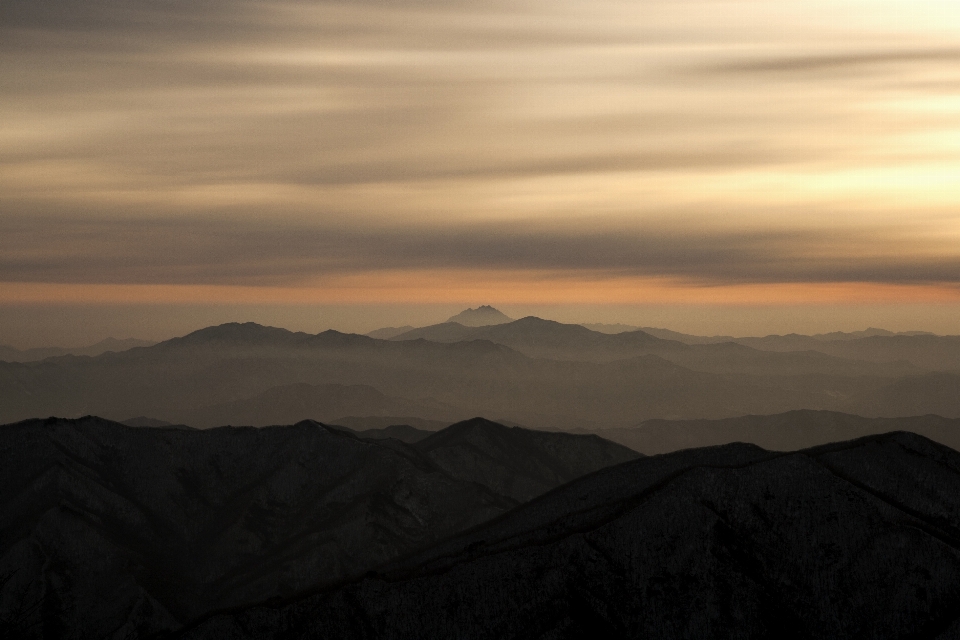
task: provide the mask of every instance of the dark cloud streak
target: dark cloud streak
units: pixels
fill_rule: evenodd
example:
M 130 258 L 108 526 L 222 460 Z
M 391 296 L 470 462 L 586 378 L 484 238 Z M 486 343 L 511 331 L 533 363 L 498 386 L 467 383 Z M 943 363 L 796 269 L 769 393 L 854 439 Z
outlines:
M 821 55 L 802 54 L 789 57 L 761 57 L 757 59 L 742 59 L 707 65 L 699 68 L 709 72 L 728 73 L 802 73 L 836 71 L 845 71 L 854 72 L 864 67 L 885 65 L 935 63 L 954 64 L 960 62 L 960 49 L 948 48 L 947 49 L 893 50 L 870 52 L 836 53 Z
M 459 225 L 442 228 L 388 228 L 298 227 L 287 225 L 170 219 L 133 223 L 126 221 L 60 221 L 54 234 L 47 223 L 41 228 L 3 224 L 0 247 L 0 280 L 28 282 L 157 284 L 295 285 L 323 276 L 390 270 L 440 269 L 533 270 L 562 273 L 583 272 L 599 279 L 621 276 L 668 276 L 703 284 L 802 282 L 861 282 L 907 284 L 960 284 L 960 255 L 922 255 L 920 244 L 899 239 L 895 230 L 879 233 L 803 230 L 772 232 L 737 232 L 726 230 L 687 230 L 653 225 L 637 228 L 592 228 L 586 224 L 514 223 Z

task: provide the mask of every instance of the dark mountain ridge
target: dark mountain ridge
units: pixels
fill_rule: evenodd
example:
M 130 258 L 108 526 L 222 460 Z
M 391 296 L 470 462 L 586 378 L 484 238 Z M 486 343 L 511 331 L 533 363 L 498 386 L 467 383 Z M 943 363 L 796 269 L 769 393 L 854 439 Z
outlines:
M 624 463 L 571 482 L 490 522 L 352 582 L 318 592 L 210 617 L 179 637 L 268 638 L 576 638 L 601 636 L 611 638 L 954 638 L 960 631 L 960 454 L 913 434 L 893 433 L 786 454 L 771 453 L 746 443 L 683 451 Z
M 593 436 L 526 432 L 476 419 L 422 450 L 394 439 L 372 440 L 310 421 L 286 427 L 197 429 L 128 427 L 92 416 L 76 420 L 32 420 L 0 427 L 0 635 L 25 637 L 132 638 L 171 631 L 209 611 L 281 596 L 345 579 L 506 512 L 520 501 L 491 487 L 507 487 L 508 493 L 530 497 L 606 465 L 638 457 L 635 452 Z M 485 431 L 495 431 L 494 439 L 504 440 L 503 450 L 485 448 L 471 467 L 445 471 L 451 452 L 473 450 Z M 534 469 L 501 453 L 512 450 L 525 450 L 540 465 Z

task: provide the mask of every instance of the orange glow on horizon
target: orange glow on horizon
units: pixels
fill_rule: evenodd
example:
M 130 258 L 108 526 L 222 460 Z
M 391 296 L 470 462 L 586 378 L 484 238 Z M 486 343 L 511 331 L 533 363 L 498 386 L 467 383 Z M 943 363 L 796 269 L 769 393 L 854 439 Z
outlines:
M 405 271 L 361 274 L 325 279 L 323 283 L 294 287 L 268 287 L 219 285 L 4 283 L 0 286 L 0 304 L 267 304 L 466 303 L 477 299 L 497 304 L 675 304 L 735 306 L 906 303 L 960 303 L 960 288 L 946 285 L 902 285 L 871 283 L 812 283 L 707 285 L 664 279 L 630 277 L 593 279 L 555 273 L 425 272 Z

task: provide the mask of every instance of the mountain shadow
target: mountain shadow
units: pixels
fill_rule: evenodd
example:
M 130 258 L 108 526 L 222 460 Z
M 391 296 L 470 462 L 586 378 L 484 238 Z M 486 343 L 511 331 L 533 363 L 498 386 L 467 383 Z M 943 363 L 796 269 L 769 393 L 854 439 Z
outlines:
M 578 476 L 639 454 L 593 436 L 533 433 L 475 420 L 422 450 L 395 439 L 367 439 L 311 421 L 283 427 L 194 429 L 129 427 L 94 417 L 75 420 L 33 420 L 0 427 L 0 631 L 7 637 L 137 638 L 170 632 L 212 610 L 243 605 L 344 580 L 507 512 L 524 497 L 538 495 Z M 527 451 L 539 465 L 533 469 L 489 446 L 470 468 L 452 474 L 443 468 L 451 451 L 463 450 L 488 440 Z
M 913 434 L 893 433 L 783 455 L 745 444 L 683 451 L 624 463 L 571 482 L 488 523 L 359 579 L 333 588 L 211 617 L 179 636 L 183 638 L 477 638 L 826 638 L 956 638 L 960 625 L 960 453 Z

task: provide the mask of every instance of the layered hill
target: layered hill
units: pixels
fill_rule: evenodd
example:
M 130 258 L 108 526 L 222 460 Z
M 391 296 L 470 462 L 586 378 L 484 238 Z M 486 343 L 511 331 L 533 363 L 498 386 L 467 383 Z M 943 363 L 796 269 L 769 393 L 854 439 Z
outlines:
M 761 350 L 732 341 L 704 344 L 692 344 L 656 337 L 644 331 L 630 331 L 613 334 L 598 332 L 581 325 L 561 323 L 530 316 L 513 322 L 486 327 L 469 327 L 450 322 L 412 330 L 391 338 L 396 341 L 423 339 L 435 342 L 452 343 L 470 340 L 486 340 L 509 347 L 530 357 L 573 361 L 608 362 L 641 355 L 656 355 L 681 366 L 700 372 L 757 375 L 781 375 L 896 376 L 921 372 L 919 368 L 904 362 L 866 362 L 832 356 L 813 349 L 784 351 Z
M 836 357 L 870 362 L 885 363 L 904 361 L 922 369 L 934 371 L 960 371 L 960 336 L 940 336 L 925 332 L 893 332 L 876 329 L 854 332 L 835 332 L 810 336 L 796 334 L 772 335 L 761 337 L 695 336 L 662 329 L 643 328 L 646 332 L 661 338 L 693 345 L 732 342 L 759 350 L 784 352 L 805 351 L 815 351 Z
M 638 454 L 594 436 L 533 433 L 478 420 L 454 427 L 439 440 L 419 449 L 394 439 L 372 440 L 310 421 L 287 427 L 194 429 L 129 427 L 94 417 L 77 420 L 33 420 L 0 427 L 0 636 L 19 637 L 135 638 L 170 632 L 212 610 L 284 596 L 348 578 L 500 515 L 525 500 L 606 465 L 636 458 Z M 448 470 L 451 452 L 481 451 L 469 467 Z M 521 450 L 537 463 L 532 467 L 509 453 Z
M 848 378 L 834 377 L 774 380 L 770 377 L 737 377 L 693 371 L 651 354 L 605 363 L 548 360 L 528 357 L 508 347 L 485 340 L 446 344 L 424 340 L 386 341 L 332 331 L 311 335 L 251 324 L 222 324 L 150 347 L 92 357 L 65 356 L 34 363 L 0 363 L 0 421 L 11 421 L 39 415 L 99 415 L 118 420 L 143 415 L 177 424 L 191 424 L 192 417 L 214 405 L 227 412 L 244 408 L 257 412 L 278 388 L 312 391 L 303 385 L 365 385 L 392 399 L 452 408 L 458 416 L 483 414 L 525 425 L 555 428 L 595 427 L 634 424 L 643 419 L 716 417 L 779 412 L 799 407 L 834 408 L 847 396 L 875 390 L 890 380 L 878 377 Z M 307 404 L 300 419 L 314 417 L 323 408 Z M 229 422 L 251 423 L 238 414 L 229 414 Z
M 737 442 L 751 443 L 770 450 L 793 451 L 824 444 L 895 431 L 905 431 L 915 433 L 960 451 L 960 419 L 949 419 L 935 415 L 893 418 L 868 418 L 856 415 L 827 411 L 797 410 L 777 415 L 754 415 L 716 420 L 649 420 L 635 427 L 603 430 L 598 432 L 604 437 L 648 455 L 661 454 L 688 448 L 719 445 Z
M 414 401 L 386 396 L 369 385 L 345 385 L 332 383 L 317 385 L 297 383 L 289 385 L 273 387 L 253 397 L 209 406 L 188 413 L 185 418 L 190 424 L 202 428 L 227 425 L 261 426 L 291 424 L 307 418 L 323 422 L 337 422 L 340 418 L 359 415 L 370 417 L 387 416 L 417 416 L 430 420 L 445 420 L 448 424 L 464 417 L 456 408 L 431 400 Z
M 538 638 L 931 638 L 954 638 L 960 630 L 960 454 L 914 434 L 895 433 L 786 454 L 771 453 L 746 443 L 684 451 L 625 463 L 574 481 L 491 522 L 360 579 L 299 597 L 213 616 L 183 634 L 183 638 Z
M 131 338 L 125 339 L 107 338 L 95 344 L 77 348 L 45 347 L 20 350 L 7 345 L 0 345 L 0 361 L 15 362 L 29 362 L 42 360 L 47 358 L 68 355 L 79 355 L 94 356 L 110 351 L 123 351 L 138 347 L 150 346 L 157 343 L 150 341 Z
M 642 332 L 606 335 L 580 327 L 531 318 L 476 330 L 492 332 L 487 338 L 448 342 L 422 339 L 386 340 L 329 331 L 313 335 L 247 323 L 212 327 L 152 346 L 92 357 L 65 356 L 32 363 L 0 363 L 0 422 L 47 415 L 77 416 L 94 414 L 118 421 L 141 415 L 176 424 L 194 425 L 287 423 L 307 419 L 325 420 L 387 418 L 407 417 L 450 422 L 472 415 L 487 415 L 500 421 L 552 429 L 592 429 L 629 426 L 651 418 L 676 419 L 721 418 L 753 414 L 772 414 L 800 408 L 861 412 L 879 396 L 890 399 L 887 417 L 941 411 L 952 418 L 951 391 L 956 380 L 947 376 L 926 397 L 916 388 L 898 394 L 885 391 L 924 373 L 908 363 L 877 363 L 847 360 L 815 352 L 768 353 L 733 343 L 691 345 L 659 339 Z

